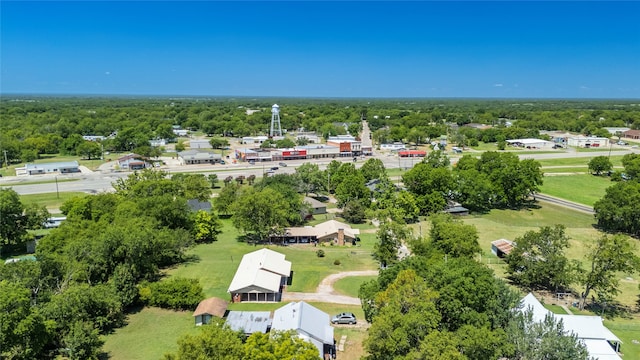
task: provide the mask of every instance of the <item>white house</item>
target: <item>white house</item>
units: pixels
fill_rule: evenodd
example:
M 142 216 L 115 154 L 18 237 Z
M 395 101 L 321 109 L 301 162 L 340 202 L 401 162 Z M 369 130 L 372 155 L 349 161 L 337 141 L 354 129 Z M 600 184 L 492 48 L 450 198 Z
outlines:
M 284 255 L 274 251 L 265 248 L 244 255 L 233 278 L 228 290 L 234 302 L 249 301 L 272 302 L 277 302 L 281 300 L 283 290 L 291 273 L 291 262 L 286 260 Z
M 530 310 L 532 313 L 532 317 L 535 322 L 540 322 L 544 320 L 546 316 L 551 316 L 558 322 L 562 322 L 565 332 L 569 334 L 573 333 L 584 343 L 591 357 L 598 360 L 622 360 L 616 351 L 622 341 L 604 326 L 602 317 L 596 316 L 592 316 L 561 314 L 554 314 L 543 306 L 535 297 L 531 292 L 521 300 L 519 308 L 522 312 Z
M 539 139 L 528 138 L 524 139 L 516 139 L 506 140 L 507 143 L 511 145 L 526 148 L 549 148 L 553 147 L 554 143 L 555 142 L 543 140 Z
M 271 328 L 272 331 L 286 331 L 293 330 L 297 333 L 299 337 L 314 344 L 319 352 L 320 358 L 325 359 L 325 354 L 335 354 L 335 346 L 333 329 L 330 325 L 330 316 L 322 311 L 302 301 L 288 304 L 274 311 Z

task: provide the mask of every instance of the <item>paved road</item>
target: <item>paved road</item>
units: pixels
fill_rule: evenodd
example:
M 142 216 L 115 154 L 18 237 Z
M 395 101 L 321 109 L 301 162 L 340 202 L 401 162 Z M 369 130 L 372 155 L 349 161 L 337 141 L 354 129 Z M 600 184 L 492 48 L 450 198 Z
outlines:
M 114 172 L 108 171 L 91 173 L 52 175 L 43 175 L 28 177 L 6 177 L 0 178 L 0 185 L 12 186 L 19 195 L 59 192 L 76 192 L 99 193 L 113 190 L 111 184 L 118 179 L 128 176 L 128 172 Z M 170 173 L 181 172 L 198 172 L 206 174 L 214 173 L 218 175 L 219 181 L 228 176 L 251 175 L 261 176 L 265 171 L 274 166 L 279 166 L 277 162 L 266 162 L 253 165 L 244 163 L 221 165 L 194 165 L 178 166 L 162 169 Z M 538 154 L 518 154 L 521 159 L 529 158 L 538 160 L 545 159 L 573 158 L 613 155 L 622 155 L 634 152 L 639 153 L 638 149 L 621 149 L 623 150 L 592 152 L 565 152 Z M 382 161 L 385 167 L 390 169 L 395 168 L 409 169 L 420 162 L 420 158 L 400 158 L 396 155 L 374 151 L 374 156 Z M 325 169 L 328 163 L 332 160 L 347 162 L 354 161 L 351 157 L 344 158 L 309 160 L 299 160 L 287 161 L 288 167 L 280 167 L 275 173 L 295 173 L 295 167 L 307 162 L 315 162 L 321 169 Z M 57 176 L 57 180 L 66 179 L 77 179 L 77 181 L 63 182 L 58 181 L 57 188 L 54 181 Z M 35 181 L 50 181 L 50 183 L 40 184 L 27 184 Z M 460 156 L 451 156 L 452 163 L 456 162 Z M 361 166 L 365 160 L 358 159 L 356 166 Z
M 591 214 L 595 214 L 593 207 L 577 203 L 543 194 L 539 193 L 535 195 L 535 200 L 551 203 L 558 205 L 578 211 L 585 212 Z

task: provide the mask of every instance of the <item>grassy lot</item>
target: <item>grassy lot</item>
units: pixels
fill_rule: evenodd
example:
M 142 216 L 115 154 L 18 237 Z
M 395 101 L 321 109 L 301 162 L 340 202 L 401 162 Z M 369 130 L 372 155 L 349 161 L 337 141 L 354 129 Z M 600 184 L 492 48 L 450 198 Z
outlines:
M 0 187 L 12 187 L 24 185 L 48 184 L 53 184 L 57 183 L 68 182 L 78 181 L 81 179 L 75 178 L 71 178 L 73 179 L 66 178 L 68 179 L 64 179 L 42 180 L 18 182 L 5 184 L 0 184 Z
M 543 173 L 547 174 L 562 173 L 571 173 L 588 174 L 588 167 L 586 166 L 574 166 L 572 167 L 569 166 L 565 167 L 543 167 L 542 169 Z
M 358 297 L 358 292 L 361 285 L 366 282 L 377 278 L 377 276 L 364 276 L 360 277 L 349 277 L 338 280 L 334 285 L 334 289 L 339 293 L 345 295 L 353 297 Z
M 604 196 L 606 188 L 613 184 L 608 177 L 596 176 L 588 174 L 576 174 L 572 175 L 546 176 L 539 192 L 579 203 L 592 206 L 595 202 L 599 200 Z
M 105 343 L 102 350 L 113 360 L 125 359 L 132 360 L 160 359 L 163 354 L 177 351 L 177 341 L 180 336 L 188 334 L 195 334 L 199 330 L 194 324 L 194 320 L 191 312 L 182 312 L 166 310 L 152 307 L 147 307 L 128 316 L 127 325 L 104 337 Z
M 587 166 L 592 157 L 566 157 L 568 158 L 546 159 L 537 160 L 543 167 L 550 166 Z M 622 156 L 613 154 L 609 159 L 614 166 L 622 166 Z
M 621 339 L 623 343 L 621 346 L 620 351 L 624 354 L 623 359 L 640 359 L 640 317 L 636 316 L 635 318 L 627 319 L 616 319 L 615 321 L 605 320 L 604 325 L 612 331 L 617 337 Z
M 52 192 L 54 193 L 33 194 L 27 195 L 20 195 L 21 202 L 25 205 L 33 203 L 46 206 L 49 209 L 57 209 L 67 200 L 77 196 L 88 196 L 88 194 L 81 192 L 62 192 L 58 193 Z
M 288 260 L 292 262 L 294 274 L 290 291 L 314 291 L 322 279 L 332 273 L 344 271 L 375 269 L 375 264 L 370 254 L 373 247 L 374 234 L 363 234 L 358 247 L 321 246 L 315 247 L 308 245 L 296 245 L 284 247 L 274 245 L 268 247 L 284 254 Z M 198 245 L 188 251 L 194 257 L 192 261 L 167 271 L 167 275 L 187 277 L 200 279 L 206 296 L 228 297 L 227 290 L 243 254 L 262 248 L 241 243 L 236 240 L 239 234 L 229 220 L 223 220 L 224 228 L 219 240 L 215 243 Z M 318 249 L 324 250 L 326 256 L 320 259 L 315 255 Z M 341 265 L 334 265 L 334 260 L 339 260 Z
M 549 204 L 541 204 L 540 208 L 529 210 L 494 210 L 487 214 L 467 217 L 464 221 L 478 228 L 483 255 L 479 259 L 495 270 L 498 276 L 504 277 L 504 262 L 490 253 L 490 241 L 501 238 L 514 239 L 529 230 L 536 230 L 541 226 L 558 224 L 564 224 L 571 239 L 568 254 L 570 258 L 582 260 L 587 252 L 587 245 L 601 235 L 593 227 L 593 216 L 568 210 Z M 197 332 L 190 313 L 168 311 L 151 308 L 146 308 L 129 316 L 128 325 L 105 337 L 104 349 L 112 359 L 155 359 L 168 351 L 175 351 L 177 339 L 184 334 Z M 284 247 L 270 246 L 277 251 L 284 253 L 293 266 L 294 276 L 290 291 L 314 291 L 320 280 L 331 273 L 350 270 L 377 269 L 370 254 L 375 240 L 375 233 L 361 233 L 362 240 L 359 247 L 350 247 L 297 245 Z M 224 230 L 218 242 L 196 246 L 189 251 L 195 260 L 164 272 L 169 276 L 181 276 L 200 279 L 206 296 L 215 296 L 228 299 L 227 289 L 242 255 L 260 248 L 237 242 L 238 233 L 228 220 L 223 220 Z M 366 336 L 366 329 L 361 327 L 336 326 L 335 337 L 338 342 L 343 334 L 347 336 L 346 351 L 338 354 L 340 359 L 355 360 L 364 355 L 362 343 Z M 638 321 L 616 320 L 607 324 L 625 343 L 623 349 L 628 355 L 624 358 L 637 358 L 637 352 L 633 352 L 631 340 L 640 338 Z M 336 291 L 356 297 L 359 284 L 374 277 L 355 277 L 340 280 L 336 284 Z M 362 310 L 359 306 L 314 303 L 313 305 L 331 315 L 345 311 L 354 312 L 359 319 L 364 319 Z M 618 300 L 627 305 L 632 305 L 637 299 L 637 280 L 623 280 L 621 286 L 622 293 Z M 229 310 L 251 310 L 272 311 L 283 304 L 240 303 L 230 305 Z M 420 230 L 426 235 L 430 226 L 426 222 L 412 225 L 416 236 Z M 325 251 L 326 257 L 318 258 L 314 252 L 320 248 Z M 372 229 L 371 225 L 364 224 L 357 226 L 363 230 Z M 336 259 L 341 261 L 341 265 L 333 265 Z M 560 311 L 554 307 L 552 311 Z

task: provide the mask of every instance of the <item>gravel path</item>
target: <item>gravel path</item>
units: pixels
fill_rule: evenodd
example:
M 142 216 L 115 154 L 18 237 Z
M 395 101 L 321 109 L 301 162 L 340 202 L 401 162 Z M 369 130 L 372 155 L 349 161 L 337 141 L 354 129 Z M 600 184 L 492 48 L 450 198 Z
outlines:
M 379 271 L 373 270 L 368 271 L 351 271 L 338 273 L 330 275 L 323 279 L 314 293 L 288 292 L 283 293 L 283 301 L 307 301 L 332 303 L 350 305 L 360 305 L 360 299 L 358 298 L 337 294 L 333 288 L 333 284 L 338 280 L 346 277 L 359 276 L 377 276 Z

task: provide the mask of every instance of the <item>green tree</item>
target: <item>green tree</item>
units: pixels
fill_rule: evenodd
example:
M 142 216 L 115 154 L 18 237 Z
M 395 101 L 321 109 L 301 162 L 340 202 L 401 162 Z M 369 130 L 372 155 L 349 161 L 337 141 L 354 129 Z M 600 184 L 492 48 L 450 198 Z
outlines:
M 295 169 L 295 173 L 298 179 L 300 184 L 301 190 L 306 196 L 310 192 L 316 193 L 320 191 L 326 187 L 327 178 L 315 163 L 308 162 L 299 166 Z
M 212 190 L 214 188 L 215 188 L 218 181 L 218 177 L 217 174 L 209 174 L 208 176 L 207 174 L 207 179 L 211 185 Z
M 281 149 L 290 148 L 294 148 L 296 145 L 296 143 L 292 140 L 288 138 L 286 138 L 276 141 L 276 147 Z
M 268 187 L 258 192 L 252 188 L 244 189 L 236 201 L 230 207 L 230 212 L 233 214 L 232 221 L 236 228 L 246 233 L 253 233 L 257 240 L 262 241 L 268 239 L 270 235 L 279 233 L 285 227 L 289 225 L 288 217 L 288 213 L 295 209 L 290 209 L 289 204 L 282 194 Z
M 347 202 L 356 200 L 361 202 L 363 206 L 368 207 L 371 200 L 370 198 L 371 194 L 369 189 L 365 185 L 364 177 L 359 173 L 358 173 L 344 177 L 335 190 L 335 196 L 338 201 L 338 206 L 343 207 Z
M 41 229 L 44 227 L 44 223 L 49 219 L 50 215 L 45 205 L 39 205 L 35 203 L 31 203 L 24 207 L 24 213 L 25 227 L 29 229 Z
M 625 172 L 628 177 L 636 181 L 640 181 L 640 154 L 627 154 L 623 156 L 622 163 L 625 169 Z
M 591 266 L 581 280 L 581 283 L 584 289 L 581 294 L 580 308 L 584 309 L 587 299 L 592 291 L 598 295 L 598 300 L 603 301 L 610 300 L 619 293 L 619 281 L 618 274 L 619 272 L 632 274 L 640 269 L 640 258 L 635 253 L 635 247 L 626 236 L 618 234 L 610 236 L 605 235 L 598 239 L 587 256 Z
M 440 323 L 441 317 L 436 307 L 437 293 L 429 288 L 427 282 L 412 270 L 402 270 L 397 276 L 393 282 L 383 291 L 376 294 L 375 303 L 379 311 L 375 316 L 363 345 L 369 354 L 366 358 L 372 360 L 383 360 L 399 358 L 408 354 L 431 332 L 436 330 Z
M 238 199 L 239 193 L 240 185 L 234 183 L 230 183 L 229 185 L 223 187 L 218 197 L 214 198 L 214 208 L 219 214 L 223 214 L 227 215 L 230 213 L 231 205 Z
M 393 222 L 383 222 L 376 233 L 377 241 L 374 246 L 373 258 L 380 263 L 380 267 L 385 268 L 391 266 L 398 262 L 398 251 L 402 244 L 410 239 L 411 235 L 410 230 L 404 225 Z
M 99 332 L 90 322 L 76 321 L 71 327 L 68 332 L 63 338 L 64 351 L 69 358 L 75 360 L 93 360 L 97 359 L 104 341 L 100 337 Z
M 244 346 L 244 354 L 243 359 L 270 360 L 319 360 L 319 355 L 318 350 L 312 343 L 301 338 L 293 331 L 279 332 L 273 330 L 270 334 L 266 334 L 258 332 L 254 333 L 246 339 Z
M 36 308 L 31 307 L 31 295 L 29 290 L 17 284 L 11 283 L 5 280 L 0 280 L 0 358 L 13 359 L 34 359 L 43 357 L 45 347 L 53 338 L 53 322 L 45 319 Z
M 358 224 L 363 222 L 366 218 L 365 211 L 365 207 L 357 200 L 353 200 L 346 203 L 343 209 L 342 214 L 343 218 L 348 222 Z
M 163 356 L 163 360 L 193 360 L 198 359 L 221 360 L 235 360 L 243 358 L 244 350 L 242 340 L 243 334 L 231 330 L 222 323 L 212 323 L 201 327 L 199 333 L 194 335 L 185 335 L 178 340 L 178 351 L 174 354 L 169 353 Z
M 529 231 L 514 240 L 517 245 L 506 258 L 509 273 L 514 282 L 528 289 L 545 289 L 553 291 L 565 289 L 571 284 L 574 277 L 574 265 L 566 258 L 565 251 L 569 245 L 569 239 L 565 234 L 565 227 L 560 224 L 553 227 L 546 226 L 537 231 Z
M 478 234 L 476 226 L 464 224 L 462 221 L 453 219 L 450 215 L 441 215 L 439 216 L 432 216 L 432 226 L 430 232 L 430 238 L 434 247 L 446 255 L 456 257 L 464 257 L 471 258 L 482 251 L 478 242 Z
M 561 322 L 556 322 L 553 317 L 547 316 L 543 321 L 535 322 L 532 318 L 532 312 L 528 311 L 523 314 L 516 314 L 507 329 L 507 339 L 508 343 L 513 344 L 514 350 L 507 358 L 514 359 L 546 359 L 569 360 L 590 360 L 589 354 L 584 344 L 579 340 L 575 334 L 566 334 Z
M 206 211 L 200 210 L 196 212 L 194 222 L 194 237 L 197 242 L 210 242 L 217 241 L 217 237 L 221 232 L 221 224 L 218 219 L 216 215 Z
M 175 150 L 176 152 L 180 152 L 185 151 L 186 147 L 183 140 L 179 140 L 176 144 L 175 146 Z
M 605 231 L 614 232 L 623 232 L 635 236 L 640 236 L 640 206 L 640 182 L 632 181 L 624 181 L 615 184 L 607 188 L 604 197 L 594 204 L 595 215 L 598 227 Z
M 214 149 L 221 149 L 225 148 L 229 146 L 229 141 L 225 138 L 211 138 L 209 141 L 209 142 Z
M 101 157 L 102 151 L 101 145 L 99 143 L 92 141 L 85 141 L 76 147 L 76 155 L 81 156 L 81 157 L 89 160 Z
M 595 175 L 601 175 L 602 173 L 610 171 L 613 167 L 608 157 L 604 156 L 598 156 L 591 159 L 588 164 L 589 171 L 592 173 L 595 173 Z
M 23 149 L 20 154 L 20 158 L 22 162 L 28 163 L 32 163 L 33 162 L 37 159 L 39 158 L 37 151 L 32 149 Z
M 26 234 L 25 223 L 23 215 L 23 211 L 24 209 L 18 194 L 12 188 L 0 188 L 0 245 L 5 245 L 12 244 L 16 244 L 22 241 L 22 237 Z
M 360 171 L 364 178 L 365 182 L 375 179 L 384 180 L 388 179 L 385 166 L 380 159 L 370 158 L 364 163 L 360 169 Z

